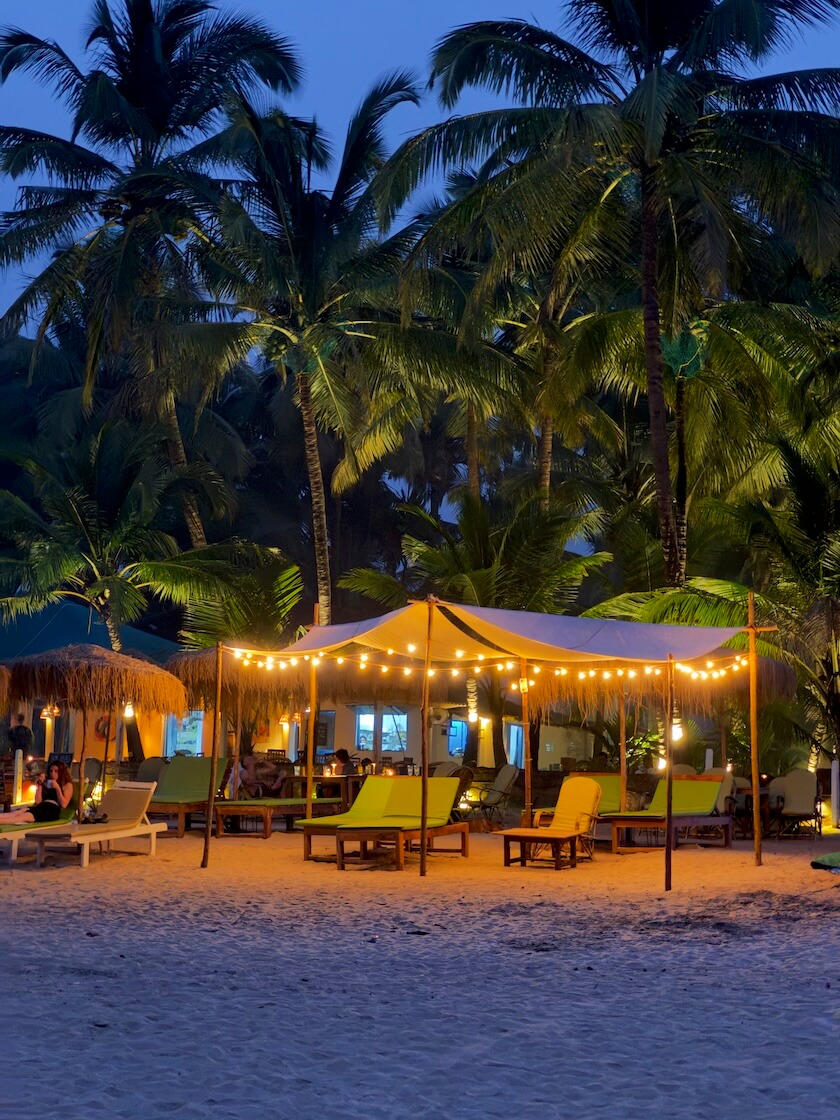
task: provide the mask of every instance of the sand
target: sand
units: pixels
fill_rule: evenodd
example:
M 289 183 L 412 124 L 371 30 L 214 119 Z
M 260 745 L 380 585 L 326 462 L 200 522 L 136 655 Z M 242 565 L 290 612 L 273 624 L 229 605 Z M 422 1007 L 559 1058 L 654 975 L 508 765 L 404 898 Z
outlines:
M 553 1120 L 695 1118 L 707 1115 L 787 1120 L 838 1113 L 836 1050 L 840 1029 L 840 877 L 809 869 L 815 845 L 802 840 L 770 845 L 758 870 L 746 842 L 731 851 L 685 848 L 675 853 L 673 892 L 663 894 L 661 854 L 598 855 L 574 870 L 502 868 L 499 838 L 473 835 L 471 858 L 435 854 L 422 881 L 414 859 L 403 874 L 384 869 L 336 871 L 329 863 L 302 863 L 300 837 L 276 833 L 270 840 L 229 836 L 214 843 L 209 870 L 200 870 L 200 836 L 162 839 L 157 859 L 123 854 L 93 859 L 85 871 L 62 859 L 40 871 L 31 862 L 0 870 L 0 1115 L 4 1120 L 179 1117 L 187 1120 L 504 1118 L 532 1115 Z M 840 834 L 821 841 L 820 850 L 840 849 Z

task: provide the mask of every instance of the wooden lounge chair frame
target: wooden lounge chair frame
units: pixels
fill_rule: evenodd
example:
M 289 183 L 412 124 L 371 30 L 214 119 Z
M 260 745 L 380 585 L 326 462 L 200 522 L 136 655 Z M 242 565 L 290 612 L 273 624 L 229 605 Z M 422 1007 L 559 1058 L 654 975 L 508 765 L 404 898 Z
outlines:
M 621 833 L 634 829 L 666 832 L 666 815 L 658 808 L 652 813 L 650 809 L 627 813 L 612 813 L 601 817 L 612 825 L 612 853 L 621 854 L 658 850 L 662 846 L 621 844 Z M 717 815 L 713 805 L 708 813 L 683 812 L 677 809 L 672 812 L 672 848 L 678 847 L 680 840 L 680 830 L 710 829 L 719 830 L 722 834 L 722 847 L 732 848 L 732 818 L 728 815 Z M 715 782 L 715 802 L 721 786 L 721 779 L 716 776 L 699 775 L 695 777 L 673 776 L 675 790 L 684 783 Z M 661 779 L 656 796 L 664 787 L 665 779 Z M 709 843 L 708 838 L 704 837 L 702 842 Z
M 127 822 L 117 821 L 113 824 L 89 825 L 72 822 L 25 833 L 24 838 L 35 843 L 37 847 L 37 866 L 43 866 L 46 847 L 75 847 L 79 850 L 80 866 L 85 869 L 89 864 L 90 847 L 94 844 L 100 844 L 100 849 L 110 854 L 112 841 L 129 838 L 146 837 L 149 841 L 149 856 L 155 855 L 157 835 L 168 831 L 165 823 L 151 824 L 144 809 L 138 820 Z M 110 792 L 122 790 L 144 790 L 148 792 L 146 808 L 157 783 L 141 783 L 116 781 Z M 108 794 L 103 799 L 104 805 Z
M 282 815 L 285 819 L 287 832 L 292 832 L 294 825 L 294 820 L 305 815 L 307 802 L 305 798 L 257 798 L 232 801 L 219 801 L 214 804 L 215 816 L 215 834 L 218 838 L 224 835 L 224 822 L 225 818 L 246 817 L 258 817 L 262 819 L 263 825 L 262 838 L 269 839 L 272 831 L 272 822 L 275 815 Z M 312 801 L 313 811 L 329 807 L 330 809 L 343 804 L 343 798 L 319 798 Z
M 405 853 L 412 850 L 413 843 L 421 841 L 422 833 L 421 827 L 390 827 L 386 825 L 369 827 L 339 827 L 336 831 L 336 864 L 338 870 L 345 870 L 346 853 L 345 844 L 358 843 L 360 847 L 360 861 L 368 859 L 368 846 L 393 845 L 396 869 L 403 870 L 405 866 Z M 466 859 L 469 855 L 469 822 L 451 822 L 442 826 L 426 827 L 427 851 L 445 851 L 458 852 Z M 458 848 L 439 849 L 434 847 L 434 837 L 458 834 L 461 841 Z
M 555 808 L 544 815 L 551 818 L 548 827 L 539 828 L 540 810 L 537 817 L 537 827 L 509 829 L 501 833 L 504 843 L 504 866 L 508 867 L 514 864 L 524 865 L 537 859 L 537 850 L 549 847 L 555 871 L 563 868 L 563 849 L 567 847 L 569 852 L 568 866 L 573 869 L 577 866 L 578 844 L 591 855 L 591 841 L 598 814 L 598 809 L 602 794 L 601 785 L 587 775 L 582 774 L 566 778 L 562 785 Z M 588 806 L 576 805 L 574 800 L 576 793 L 582 801 L 588 800 Z M 514 857 L 510 851 L 513 844 L 519 845 L 519 857 Z M 563 812 L 558 827 L 552 826 L 558 812 Z

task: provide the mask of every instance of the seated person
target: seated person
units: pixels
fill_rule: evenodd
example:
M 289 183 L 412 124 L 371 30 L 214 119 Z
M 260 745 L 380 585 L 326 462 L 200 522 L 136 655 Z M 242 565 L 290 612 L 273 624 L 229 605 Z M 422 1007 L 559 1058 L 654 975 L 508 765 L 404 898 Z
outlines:
M 357 774 L 358 770 L 357 766 L 351 759 L 347 750 L 342 748 L 335 751 L 333 757 L 334 760 L 333 771 L 336 775 L 342 775 Z
M 276 769 L 272 764 L 266 764 L 259 761 L 254 753 L 249 753 L 242 756 L 239 768 L 239 777 L 240 795 L 250 798 L 262 798 L 266 797 L 277 798 L 284 796 L 283 790 L 288 772 L 283 768 Z
M 356 765 L 350 758 L 349 752 L 345 749 L 341 748 L 334 752 L 333 757 L 333 773 L 336 775 L 349 775 L 358 773 L 358 769 Z M 341 787 L 338 785 L 327 784 L 321 786 L 321 797 L 337 797 L 341 796 Z
M 34 805 L 0 815 L 0 823 L 4 824 L 49 822 L 58 820 L 62 810 L 67 808 L 73 796 L 73 784 L 68 767 L 62 762 L 51 762 L 45 774 L 40 775 L 37 780 Z

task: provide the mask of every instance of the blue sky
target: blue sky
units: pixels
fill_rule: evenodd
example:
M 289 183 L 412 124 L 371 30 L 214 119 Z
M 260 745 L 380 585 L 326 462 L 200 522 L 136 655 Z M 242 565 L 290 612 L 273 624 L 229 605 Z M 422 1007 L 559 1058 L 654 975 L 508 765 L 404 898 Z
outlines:
M 337 141 L 355 105 L 376 78 L 390 69 L 409 68 L 424 74 L 431 47 L 444 32 L 455 25 L 480 19 L 518 17 L 562 30 L 561 5 L 554 0 L 429 0 L 411 3 L 406 0 L 307 0 L 297 4 L 281 4 L 276 0 L 244 0 L 236 4 L 219 0 L 219 7 L 245 11 L 260 17 L 296 42 L 307 71 L 303 91 L 287 102 L 289 109 L 302 115 L 314 115 Z M 41 36 L 54 38 L 81 63 L 85 27 L 91 6 L 86 0 L 38 0 L 12 5 L 11 0 L 0 0 L 0 24 L 13 23 Z M 57 132 L 65 131 L 65 120 L 48 93 L 24 76 L 16 76 L 0 88 L 0 121 Z M 840 65 L 840 21 L 835 28 L 812 30 L 776 61 L 775 70 Z M 395 143 L 423 125 L 440 118 L 440 111 L 430 96 L 421 108 L 403 107 L 393 115 L 390 134 Z M 0 280 L 0 303 L 5 304 L 20 282 L 17 277 Z M 487 96 L 473 92 L 461 105 L 465 112 L 489 104 Z M 7 208 L 14 197 L 9 184 L 0 184 L 0 206 Z

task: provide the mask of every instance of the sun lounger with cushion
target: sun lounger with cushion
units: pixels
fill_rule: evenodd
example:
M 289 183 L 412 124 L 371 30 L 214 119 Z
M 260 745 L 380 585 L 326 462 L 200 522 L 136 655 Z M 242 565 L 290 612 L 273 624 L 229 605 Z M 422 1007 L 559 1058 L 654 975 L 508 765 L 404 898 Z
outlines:
M 9 846 L 7 858 L 7 862 L 12 863 L 17 860 L 20 841 L 25 838 L 26 833 L 33 830 L 56 826 L 56 824 L 71 821 L 77 814 L 77 784 L 74 784 L 74 794 L 67 807 L 60 812 L 58 821 L 33 822 L 3 825 L 3 815 L 0 815 L 0 841 L 5 841 Z
M 509 866 L 513 863 L 525 864 L 536 859 L 540 850 L 546 847 L 551 850 L 555 869 L 561 869 L 564 846 L 569 849 L 569 866 L 576 867 L 578 843 L 590 836 L 596 820 L 602 794 L 601 785 L 588 775 L 567 777 L 563 782 L 553 814 L 547 827 L 519 828 L 504 830 L 500 833 L 504 841 L 504 866 Z M 520 855 L 517 859 L 511 856 L 511 847 L 514 843 L 519 846 Z
M 150 824 L 147 813 L 156 783 L 117 782 L 105 793 L 98 807 L 99 813 L 108 819 L 101 824 L 86 824 L 73 821 L 63 825 L 53 825 L 33 832 L 31 825 L 24 838 L 37 844 L 37 866 L 42 866 L 46 847 L 72 847 L 78 849 L 81 867 L 88 867 L 91 844 L 98 844 L 108 852 L 112 842 L 126 838 L 147 837 L 149 841 L 149 855 L 155 855 L 157 834 L 167 831 L 166 823 Z
M 369 844 L 389 843 L 394 845 L 396 865 L 400 870 L 404 865 L 404 853 L 422 838 L 421 804 L 423 779 L 415 777 L 394 777 L 384 808 L 378 817 L 362 817 L 361 812 L 353 822 L 341 822 L 335 830 L 337 868 L 343 871 L 347 843 L 360 844 L 360 855 L 365 858 Z M 460 782 L 455 776 L 429 779 L 426 821 L 427 850 L 433 850 L 435 837 L 457 834 L 460 838 L 459 852 L 465 858 L 469 853 L 469 822 L 452 822 L 451 817 Z
M 732 847 L 731 817 L 727 815 L 718 815 L 716 807 L 721 787 L 721 778 L 674 776 L 672 790 L 672 843 L 675 848 L 678 844 L 680 831 L 701 829 L 715 829 L 722 831 L 724 847 Z M 643 851 L 652 849 L 620 843 L 622 833 L 634 829 L 664 831 L 666 827 L 666 805 L 667 787 L 665 778 L 658 782 L 651 805 L 645 810 L 601 815 L 601 819 L 609 819 L 613 829 L 612 848 L 614 853 Z
M 183 837 L 187 827 L 191 827 L 191 813 L 207 811 L 212 760 L 208 757 L 193 758 L 176 755 L 163 770 L 149 809 L 150 814 L 177 815 L 177 837 Z

